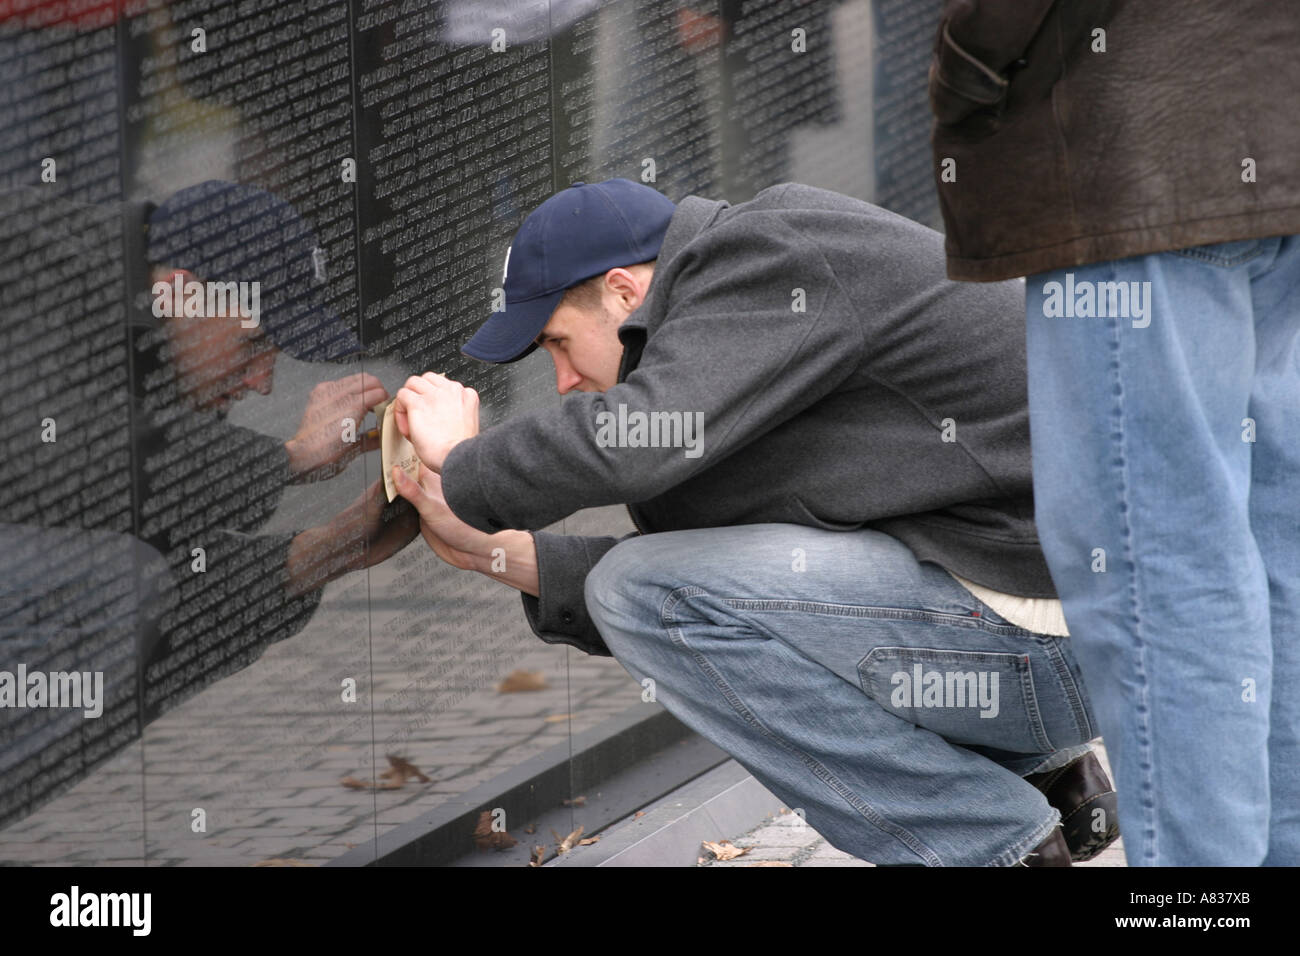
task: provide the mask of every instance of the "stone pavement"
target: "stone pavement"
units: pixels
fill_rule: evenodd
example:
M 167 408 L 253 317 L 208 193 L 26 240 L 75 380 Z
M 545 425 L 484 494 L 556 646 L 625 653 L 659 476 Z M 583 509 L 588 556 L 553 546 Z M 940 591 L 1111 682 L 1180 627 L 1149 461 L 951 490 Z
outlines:
M 718 867 L 746 867 L 760 864 L 811 867 L 869 867 L 874 865 L 856 858 L 834 847 L 796 815 L 787 811 L 770 817 L 760 825 L 743 834 L 727 837 L 734 846 L 751 848 L 745 855 L 729 861 L 715 860 L 708 851 L 701 850 L 703 860 L 695 866 Z M 1126 866 L 1121 838 L 1092 860 L 1074 865 L 1080 866 L 1121 867 Z M 1098 741 L 1098 755 L 1109 776 L 1110 770 L 1104 747 Z

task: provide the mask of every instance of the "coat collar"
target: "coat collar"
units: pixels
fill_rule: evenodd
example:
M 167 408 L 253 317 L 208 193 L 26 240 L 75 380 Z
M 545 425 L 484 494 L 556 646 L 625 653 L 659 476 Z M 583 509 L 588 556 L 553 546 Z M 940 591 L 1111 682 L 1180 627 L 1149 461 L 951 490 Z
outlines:
M 655 274 L 646 301 L 619 326 L 618 335 L 625 347 L 617 381 L 621 382 L 638 363 L 647 333 L 648 322 L 658 311 L 658 302 L 668 294 L 659 278 L 668 274 L 668 265 L 686 245 L 708 227 L 730 203 L 724 200 L 711 200 L 692 195 L 681 200 L 671 218 L 656 260 Z

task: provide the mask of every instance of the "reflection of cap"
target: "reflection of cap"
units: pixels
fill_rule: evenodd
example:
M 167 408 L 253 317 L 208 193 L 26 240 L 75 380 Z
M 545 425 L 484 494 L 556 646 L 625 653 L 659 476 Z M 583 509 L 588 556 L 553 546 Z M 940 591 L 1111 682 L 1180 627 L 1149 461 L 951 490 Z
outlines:
M 361 351 L 360 341 L 351 329 L 324 304 L 325 271 L 324 254 L 311 228 L 287 201 L 254 186 L 211 180 L 177 191 L 153 211 L 149 220 L 146 258 L 150 263 L 184 269 L 203 282 L 258 282 L 260 324 L 268 338 L 280 349 L 301 360 L 337 359 Z
M 526 218 L 506 253 L 503 279 L 505 310 L 494 313 L 461 349 L 469 357 L 498 363 L 515 362 L 534 351 L 535 342 L 568 288 L 610 269 L 655 260 L 676 206 L 653 188 L 624 179 L 613 179 L 594 184 L 577 182 L 546 200 Z

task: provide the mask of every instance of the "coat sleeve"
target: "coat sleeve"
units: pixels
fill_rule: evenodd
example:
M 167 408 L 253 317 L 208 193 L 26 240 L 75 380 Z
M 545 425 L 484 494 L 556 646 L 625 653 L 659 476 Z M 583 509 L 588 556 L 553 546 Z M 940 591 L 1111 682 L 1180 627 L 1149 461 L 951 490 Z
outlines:
M 569 644 L 591 655 L 612 656 L 587 612 L 584 593 L 586 577 L 602 556 L 620 542 L 638 534 L 633 532 L 621 538 L 609 536 L 572 536 L 538 531 L 532 533 L 537 553 L 539 597 L 522 594 L 525 615 L 532 630 L 542 641 L 552 644 Z
M 569 394 L 559 405 L 514 417 L 456 445 L 444 461 L 442 480 L 446 502 L 461 519 L 482 531 L 540 528 L 587 507 L 649 500 L 708 468 L 831 393 L 859 364 L 863 348 L 861 326 L 829 267 L 810 239 L 781 217 L 758 210 L 711 228 L 677 254 L 651 282 L 664 282 L 665 314 L 659 326 L 650 328 L 638 365 L 622 382 L 603 392 Z M 702 424 L 696 456 L 686 447 L 619 447 L 601 427 L 622 415 L 629 421 L 673 411 Z

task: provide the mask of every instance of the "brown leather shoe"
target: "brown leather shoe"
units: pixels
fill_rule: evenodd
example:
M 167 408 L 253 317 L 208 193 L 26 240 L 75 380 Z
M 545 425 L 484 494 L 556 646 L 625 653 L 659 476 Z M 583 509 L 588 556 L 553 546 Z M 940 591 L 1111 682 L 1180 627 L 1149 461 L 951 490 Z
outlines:
M 1091 751 L 1063 767 L 1045 773 L 1028 775 L 1024 779 L 1044 793 L 1050 805 L 1060 811 L 1062 831 L 1072 860 L 1077 862 L 1092 859 L 1119 837 L 1116 793 L 1094 752 Z
M 1043 867 L 1052 866 L 1071 866 L 1071 853 L 1061 830 L 1058 826 L 1053 830 L 1051 835 L 1045 840 L 1028 855 L 1017 863 L 1016 866 L 1039 866 Z

